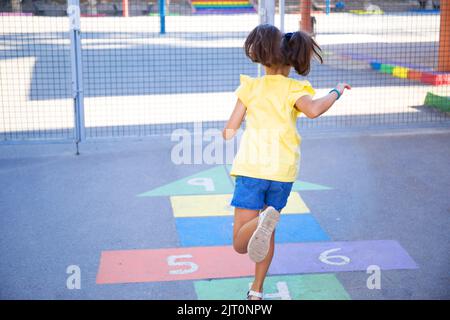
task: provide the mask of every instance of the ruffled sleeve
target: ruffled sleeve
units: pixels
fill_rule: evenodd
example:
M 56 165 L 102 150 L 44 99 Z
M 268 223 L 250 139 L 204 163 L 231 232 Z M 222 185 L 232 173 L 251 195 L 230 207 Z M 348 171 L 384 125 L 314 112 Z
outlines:
M 252 87 L 254 79 L 249 76 L 241 74 L 240 77 L 240 86 L 235 90 L 235 94 L 243 103 L 246 107 L 249 105 L 251 95 L 252 91 Z
M 306 95 L 310 95 L 311 97 L 315 95 L 315 91 L 310 82 L 305 80 L 301 81 L 296 80 L 292 79 L 288 96 L 288 101 L 290 106 L 293 107 L 298 99 Z

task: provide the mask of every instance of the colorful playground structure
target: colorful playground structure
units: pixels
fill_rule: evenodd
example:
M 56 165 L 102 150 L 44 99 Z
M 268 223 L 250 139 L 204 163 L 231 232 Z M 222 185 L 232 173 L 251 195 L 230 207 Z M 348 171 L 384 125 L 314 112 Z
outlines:
M 255 13 L 256 9 L 250 0 L 190 0 L 191 5 L 193 13 L 198 14 L 228 14 L 251 13 Z
M 383 63 L 376 61 L 371 61 L 370 65 L 372 69 L 382 73 L 391 75 L 394 77 L 419 81 L 425 84 L 437 86 L 442 85 L 450 85 L 450 73 L 444 72 L 436 72 L 428 70 L 422 70 L 418 68 L 414 67 L 392 64 Z
M 341 59 L 356 62 L 361 66 L 362 65 L 366 68 L 394 77 L 402 79 L 406 79 L 420 82 L 424 84 L 436 86 L 446 85 L 450 85 L 450 72 L 438 71 L 428 68 L 406 64 L 405 63 L 389 61 L 380 61 L 379 59 L 360 54 L 344 53 L 346 54 L 332 53 L 330 54 L 337 54 Z

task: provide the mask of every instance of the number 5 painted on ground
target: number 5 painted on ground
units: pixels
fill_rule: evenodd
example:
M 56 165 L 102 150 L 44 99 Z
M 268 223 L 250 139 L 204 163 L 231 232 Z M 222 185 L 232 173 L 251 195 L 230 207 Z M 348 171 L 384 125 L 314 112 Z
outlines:
M 173 270 L 169 270 L 170 275 L 171 274 L 186 274 L 193 273 L 198 270 L 198 265 L 193 262 L 189 261 L 176 261 L 177 259 L 181 259 L 192 258 L 192 255 L 188 254 L 184 255 L 174 255 L 170 256 L 167 258 L 167 262 L 169 266 L 188 266 L 188 268 L 179 269 Z
M 349 263 L 350 262 L 350 258 L 346 256 L 342 255 L 331 255 L 329 254 L 340 250 L 342 249 L 340 248 L 333 248 L 335 249 L 330 249 L 325 251 L 320 254 L 319 259 L 322 262 L 326 264 L 333 265 L 344 265 Z M 331 259 L 337 260 L 339 261 L 331 261 Z

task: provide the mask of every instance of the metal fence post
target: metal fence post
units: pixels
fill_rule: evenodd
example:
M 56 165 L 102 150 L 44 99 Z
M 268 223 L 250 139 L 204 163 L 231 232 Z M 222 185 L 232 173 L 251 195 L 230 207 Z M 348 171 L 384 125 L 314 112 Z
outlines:
M 300 30 L 301 30 L 308 33 L 313 33 L 313 29 L 311 15 L 311 11 L 312 1 L 310 0 L 301 0 L 300 3 L 301 17 L 300 26 Z
M 122 5 L 123 17 L 129 17 L 129 5 L 128 0 L 122 0 Z
M 269 24 L 274 25 L 275 15 L 275 0 L 260 0 L 258 3 L 258 7 L 259 23 L 262 24 Z M 261 72 L 262 68 L 260 64 L 258 64 L 258 77 L 261 76 Z
M 279 6 L 280 24 L 280 31 L 284 33 L 285 31 L 284 23 L 285 13 L 285 0 L 279 0 Z
M 274 25 L 275 7 L 275 0 L 260 0 L 259 5 L 259 16 L 260 24 L 269 24 Z
M 159 5 L 160 23 L 160 34 L 165 34 L 165 0 L 159 0 Z
M 75 138 L 76 148 L 76 154 L 79 155 L 79 148 L 78 144 L 85 139 L 84 103 L 82 73 L 81 44 L 80 33 L 80 11 L 79 0 L 68 0 L 68 5 L 67 12 L 69 19 L 70 26 L 69 28 L 70 40 L 71 60 L 72 82 L 72 95 L 74 103 Z

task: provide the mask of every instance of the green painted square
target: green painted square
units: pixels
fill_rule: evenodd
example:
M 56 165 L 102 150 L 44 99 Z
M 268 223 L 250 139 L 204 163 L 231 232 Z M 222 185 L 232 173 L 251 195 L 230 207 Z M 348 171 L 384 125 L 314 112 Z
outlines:
M 212 194 L 228 194 L 233 192 L 234 187 L 224 166 L 215 166 L 215 167 L 205 170 L 193 175 L 183 178 L 177 180 L 168 184 L 159 187 L 137 195 L 139 197 L 169 196 L 170 195 L 189 195 Z
M 350 297 L 344 288 L 334 274 L 308 274 L 306 275 L 294 275 L 268 276 L 264 283 L 265 299 L 274 299 L 278 300 L 282 299 L 299 300 L 350 300 Z M 199 300 L 245 300 L 249 285 L 253 280 L 253 278 L 247 277 L 245 278 L 219 279 L 195 281 L 194 286 Z
M 392 65 L 385 64 L 381 64 L 380 68 L 380 72 L 382 73 L 391 74 L 393 73 L 394 66 Z

